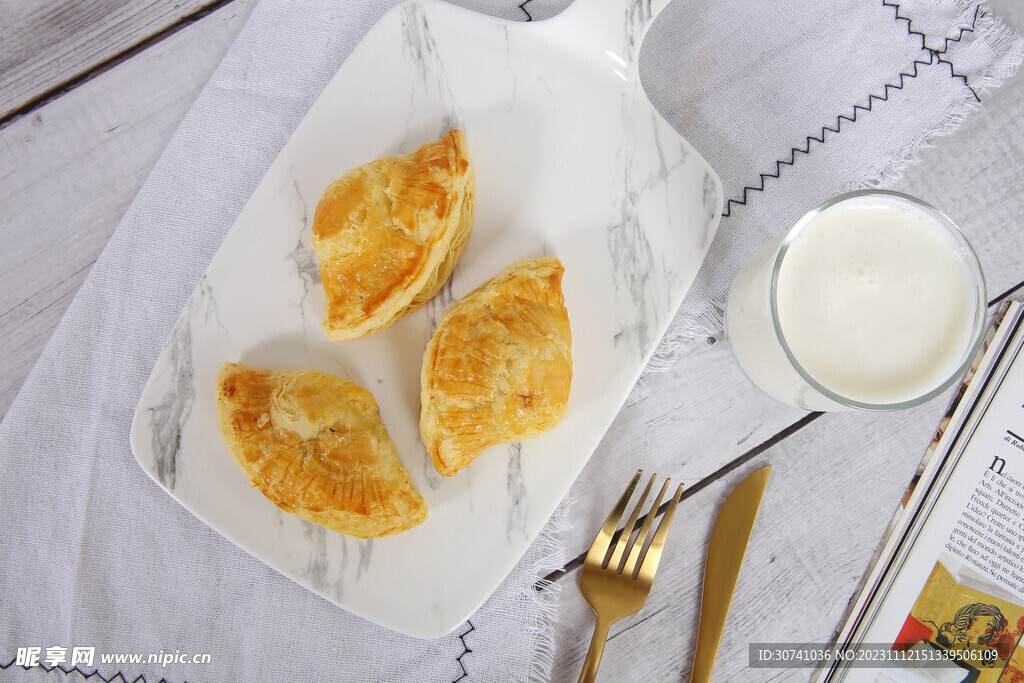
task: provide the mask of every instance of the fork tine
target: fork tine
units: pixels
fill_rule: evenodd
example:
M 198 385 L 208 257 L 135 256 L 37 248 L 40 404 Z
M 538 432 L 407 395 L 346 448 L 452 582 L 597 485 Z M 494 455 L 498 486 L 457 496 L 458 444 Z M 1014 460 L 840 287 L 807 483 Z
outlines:
M 623 528 L 621 534 L 608 562 L 603 567 L 607 568 L 609 567 L 618 573 L 621 569 L 620 565 L 623 558 L 628 549 L 628 542 L 633 530 L 635 526 L 641 510 L 651 490 L 657 475 L 653 474 L 646 487 L 635 506 L 627 522 Z
M 677 489 L 672 500 L 669 504 L 656 532 L 644 557 L 639 559 L 640 563 L 636 578 L 649 583 L 653 582 L 655 573 L 657 569 L 676 507 L 681 497 L 684 488 L 681 483 Z
M 633 492 L 642 474 L 642 469 L 638 469 L 632 480 L 616 504 L 598 533 L 588 553 L 587 558 L 592 561 L 596 559 L 602 563 L 606 555 L 618 523 Z
M 679 486 L 647 548 L 643 548 L 649 538 L 654 519 L 671 482 L 667 478 L 652 508 L 647 514 L 635 538 L 630 541 L 640 513 L 652 489 L 656 475 L 652 475 L 639 501 L 632 510 L 628 521 L 616 539 L 615 532 L 643 472 L 638 470 L 598 533 L 584 560 L 578 582 L 580 593 L 595 615 L 594 632 L 579 679 L 581 683 L 594 681 L 599 667 L 611 624 L 624 617 L 638 612 L 647 600 L 673 515 L 682 493 L 683 485 Z M 619 568 L 620 560 L 626 571 Z
M 621 572 L 631 577 L 635 573 L 635 569 L 638 563 L 639 557 L 652 524 L 666 492 L 671 482 L 670 477 L 664 483 L 656 500 L 652 506 L 649 513 L 645 517 L 644 523 L 631 547 Z

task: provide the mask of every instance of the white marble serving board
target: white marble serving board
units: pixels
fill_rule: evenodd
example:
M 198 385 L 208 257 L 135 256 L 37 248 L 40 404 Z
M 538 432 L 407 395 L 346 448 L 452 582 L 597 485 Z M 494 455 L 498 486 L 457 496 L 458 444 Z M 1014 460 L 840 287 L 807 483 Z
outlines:
M 720 181 L 704 160 L 655 112 L 642 90 L 636 64 L 643 35 L 653 18 L 648 2 L 577 0 L 563 14 L 540 23 L 507 22 L 429 0 L 409 2 L 386 14 L 350 56 L 281 152 L 226 238 L 182 314 L 143 393 L 132 425 L 131 446 L 142 468 L 200 519 L 269 566 L 355 614 L 415 637 L 439 637 L 462 623 L 493 592 L 535 538 L 587 461 L 626 398 L 693 279 L 717 228 L 722 206 Z M 428 520 L 409 532 L 385 539 L 356 540 L 285 514 L 253 488 L 229 454 L 215 420 L 215 374 L 226 360 L 272 369 L 311 368 L 348 378 L 373 392 L 398 453 L 429 506 Z M 565 264 L 564 291 L 572 329 L 574 373 L 568 416 L 554 431 L 533 440 L 491 448 L 458 475 L 446 479 L 436 472 L 418 437 L 419 378 L 423 351 L 446 307 L 518 258 L 554 254 Z M 476 212 L 472 235 L 448 285 L 427 306 L 383 332 L 358 340 L 331 343 L 321 328 L 323 295 L 309 233 L 316 203 L 325 187 L 346 170 L 384 155 L 408 152 L 453 127 L 465 129 L 476 173 Z

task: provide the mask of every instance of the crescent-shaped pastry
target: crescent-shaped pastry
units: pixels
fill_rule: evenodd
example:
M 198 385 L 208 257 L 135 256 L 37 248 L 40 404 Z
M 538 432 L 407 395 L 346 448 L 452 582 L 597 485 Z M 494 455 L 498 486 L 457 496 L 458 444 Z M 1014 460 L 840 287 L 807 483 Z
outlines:
M 377 403 L 368 391 L 347 380 L 311 370 L 270 371 L 227 362 L 217 375 L 216 403 L 218 422 L 230 452 L 254 485 L 279 508 L 338 532 L 362 539 L 396 534 L 418 525 L 426 518 L 426 505 L 397 456 L 396 449 L 379 417 Z
M 560 285 L 564 269 L 559 259 L 550 257 L 521 260 L 447 309 L 426 351 L 422 368 L 420 426 L 421 436 L 438 472 L 449 477 L 466 466 L 490 445 L 532 438 L 553 428 L 566 415 L 572 372 L 570 325 Z
M 318 255 L 325 298 L 324 329 L 332 340 L 357 338 L 379 331 L 420 307 L 440 290 L 452 271 L 470 235 L 474 202 L 474 173 L 464 132 L 454 129 L 438 140 L 405 155 L 378 159 L 350 171 L 327 187 L 316 209 L 312 230 L 312 243 Z

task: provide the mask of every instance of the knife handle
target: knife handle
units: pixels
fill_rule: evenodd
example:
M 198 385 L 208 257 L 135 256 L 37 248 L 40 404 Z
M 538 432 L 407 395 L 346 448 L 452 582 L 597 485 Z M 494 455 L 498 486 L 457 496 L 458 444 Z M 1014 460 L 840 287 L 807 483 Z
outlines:
M 585 662 L 579 678 L 579 683 L 593 683 L 596 677 L 611 624 L 611 620 L 603 619 L 595 613 L 595 629 Z
M 689 681 L 693 683 L 709 683 L 726 623 L 732 599 L 750 536 L 772 466 L 767 465 L 750 474 L 734 488 L 725 501 L 716 520 L 706 557 L 697 638 Z
M 690 674 L 689 683 L 709 683 L 711 680 L 711 675 L 714 665 L 717 646 L 709 652 L 705 651 L 708 646 L 702 648 L 699 643 Z

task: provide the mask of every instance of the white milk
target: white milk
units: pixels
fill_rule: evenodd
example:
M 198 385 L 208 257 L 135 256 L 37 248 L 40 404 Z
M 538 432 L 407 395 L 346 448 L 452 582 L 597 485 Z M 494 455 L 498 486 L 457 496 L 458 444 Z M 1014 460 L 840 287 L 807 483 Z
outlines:
M 984 284 L 973 251 L 944 218 L 926 206 L 899 194 L 857 193 L 800 222 L 787 245 L 784 236 L 755 256 L 738 276 L 727 309 L 728 336 L 737 360 L 754 382 L 776 399 L 808 409 L 827 410 L 854 407 L 883 408 L 916 400 L 948 385 L 970 354 L 983 326 Z M 775 298 L 779 338 L 772 310 L 771 281 L 773 267 L 777 267 Z

